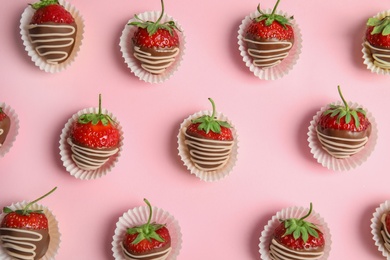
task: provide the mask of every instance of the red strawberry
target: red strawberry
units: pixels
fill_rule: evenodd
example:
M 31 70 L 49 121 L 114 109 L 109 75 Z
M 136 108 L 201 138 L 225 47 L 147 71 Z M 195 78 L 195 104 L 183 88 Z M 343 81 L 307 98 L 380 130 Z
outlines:
M 3 247 L 8 254 L 19 259 L 40 259 L 45 255 L 49 245 L 50 240 L 49 231 L 48 220 L 42 210 L 28 210 L 35 203 L 49 195 L 56 190 L 56 187 L 51 191 L 39 198 L 27 204 L 23 209 L 14 211 L 6 206 L 2 211 L 6 213 L 0 225 L 0 237 L 2 237 Z
M 73 50 L 76 38 L 77 26 L 74 18 L 71 13 L 58 3 L 58 0 L 42 0 L 31 5 L 35 10 L 29 25 L 28 30 L 31 42 L 37 54 L 48 63 L 54 65 L 61 63 L 67 60 Z
M 99 110 L 97 114 L 92 113 L 86 114 L 81 115 L 76 122 L 72 126 L 70 134 L 74 143 L 87 147 L 97 149 L 104 149 L 116 147 L 118 146 L 120 136 L 116 124 L 111 118 L 111 117 L 101 112 L 101 95 L 99 95 Z
M 0 107 L 0 148 L 3 143 L 4 143 L 9 131 L 11 123 L 11 121 L 7 114 L 3 111 L 2 107 Z
M 109 159 L 119 151 L 120 133 L 116 124 L 109 115 L 102 114 L 101 109 L 101 95 L 99 95 L 99 109 L 97 114 L 95 113 L 82 114 L 71 126 L 69 138 L 66 140 L 71 147 L 72 153 L 72 158 L 79 168 L 88 171 L 97 169 L 104 165 Z
M 125 255 L 134 259 L 143 259 L 148 256 L 147 260 L 148 259 L 165 259 L 169 253 L 171 249 L 171 238 L 168 230 L 165 225 L 161 224 L 154 223 L 150 223 L 152 215 L 152 208 L 148 200 L 144 199 L 149 209 L 149 215 L 147 223 L 140 226 L 136 226 L 128 228 L 122 243 Z
M 52 22 L 53 23 L 63 23 L 70 24 L 75 22 L 73 16 L 62 6 L 58 2 L 58 0 L 41 0 L 41 1 L 31 5 L 36 11 L 33 15 L 30 24 L 40 24 Z
M 316 225 L 310 222 L 305 221 L 306 218 L 309 217 L 312 211 L 312 205 L 310 202 L 310 208 L 307 214 L 300 219 L 292 218 L 284 220 L 281 220 L 281 222 L 274 231 L 273 241 L 270 246 L 270 251 L 271 255 L 279 254 L 288 253 L 284 247 L 296 251 L 299 256 L 300 252 L 306 252 L 303 254 L 308 254 L 308 252 L 315 254 L 318 258 L 309 258 L 312 259 L 319 259 L 323 252 L 325 244 L 325 239 L 323 234 Z
M 215 115 L 216 111 L 214 102 L 210 97 L 209 99 L 212 105 L 213 111 L 211 116 L 205 115 L 196 119 L 192 120 L 192 122 L 187 128 L 186 133 L 192 136 L 194 136 L 207 139 L 223 141 L 232 141 L 234 138 L 232 133 L 230 124 L 225 121 L 216 120 Z
M 143 69 L 153 74 L 160 74 L 173 64 L 180 51 L 180 43 L 177 31 L 181 31 L 177 27 L 174 21 L 168 21 L 164 23 L 160 23 L 160 22 L 164 15 L 164 5 L 163 0 L 161 0 L 162 11 L 157 21 L 145 21 L 141 19 L 136 15 L 134 16 L 138 21 L 129 23 L 129 25 L 136 26 L 138 27 L 132 38 L 135 58 L 139 60 Z
M 289 21 L 294 17 L 287 18 L 282 15 L 275 14 L 278 5 L 281 0 L 278 0 L 273 9 L 271 14 L 263 13 L 260 9 L 260 3 L 257 8 L 260 15 L 252 20 L 252 21 L 246 29 L 244 41 L 246 41 L 248 54 L 253 58 L 253 64 L 261 68 L 269 68 L 278 65 L 283 59 L 287 57 L 290 50 L 294 42 L 294 30 Z
M 336 158 L 343 158 L 348 157 L 360 151 L 367 142 L 371 132 L 371 124 L 366 116 L 366 112 L 361 108 L 352 109 L 348 105 L 341 93 L 340 86 L 338 86 L 339 93 L 344 105 L 330 105 L 328 109 L 319 117 L 317 131 L 320 142 L 325 150 Z
M 229 123 L 225 121 L 217 120 L 215 116 L 216 112 L 214 101 L 210 98 L 209 99 L 213 108 L 212 116 L 206 115 L 202 116 L 191 121 L 190 125 L 187 126 L 184 133 L 185 139 L 184 143 L 186 144 L 189 152 L 189 156 L 195 167 L 203 171 L 210 171 L 222 169 L 230 159 L 230 157 L 234 143 L 234 136 Z
M 367 40 L 366 44 L 371 52 L 374 62 L 374 64 L 384 69 L 390 69 L 390 17 L 388 16 L 381 19 L 375 18 L 369 18 L 367 22 L 366 36 L 366 40 Z

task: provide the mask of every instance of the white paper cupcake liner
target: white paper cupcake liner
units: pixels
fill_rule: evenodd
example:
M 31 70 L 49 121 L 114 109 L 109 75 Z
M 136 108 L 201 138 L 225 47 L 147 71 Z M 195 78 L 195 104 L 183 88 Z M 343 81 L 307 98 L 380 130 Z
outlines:
M 71 156 L 72 154 L 71 149 L 67 141 L 70 134 L 71 127 L 76 120 L 83 114 L 90 113 L 98 113 L 98 107 L 92 108 L 93 107 L 81 110 L 74 114 L 68 121 L 62 131 L 60 138 L 60 146 L 59 146 L 61 158 L 63 165 L 70 174 L 76 178 L 84 180 L 88 180 L 100 178 L 106 175 L 110 171 L 112 170 L 117 162 L 121 154 L 123 147 L 123 133 L 121 124 L 113 114 L 103 108 L 101 113 L 106 114 L 112 118 L 117 124 L 117 128 L 119 131 L 120 136 L 119 147 L 119 151 L 114 155 L 101 167 L 95 170 L 84 170 L 79 168 L 73 160 Z
M 266 260 L 271 260 L 269 251 L 269 247 L 271 243 L 273 236 L 274 230 L 278 227 L 280 223 L 279 219 L 297 218 L 299 219 L 307 214 L 309 210 L 308 208 L 300 207 L 291 207 L 282 210 L 276 213 L 268 222 L 261 234 L 260 238 L 259 249 L 261 259 Z M 332 244 L 330 230 L 327 224 L 321 216 L 313 211 L 305 220 L 309 222 L 316 224 L 318 228 L 323 232 L 325 241 L 324 254 L 321 260 L 325 260 L 328 259 Z
M 379 206 L 373 214 L 370 227 L 371 227 L 371 232 L 373 236 L 373 240 L 375 241 L 375 245 L 377 246 L 379 251 L 381 252 L 383 256 L 390 260 L 390 252 L 386 250 L 384 246 L 384 242 L 381 233 L 381 229 L 382 225 L 381 220 L 382 215 L 387 212 L 390 211 L 390 200 L 388 200 L 379 205 Z
M 35 11 L 30 5 L 26 7 L 21 17 L 20 24 L 20 32 L 23 43 L 28 54 L 37 67 L 46 72 L 53 73 L 57 73 L 62 71 L 68 68 L 72 64 L 76 57 L 82 43 L 83 36 L 84 30 L 84 21 L 78 10 L 73 6 L 69 3 L 63 0 L 59 0 L 59 4 L 63 6 L 66 10 L 70 12 L 74 18 L 77 25 L 77 30 L 75 42 L 74 47 L 70 55 L 67 60 L 62 63 L 55 65 L 48 63 L 38 55 L 31 44 L 28 30 L 28 26 Z
M 238 135 L 233 123 L 224 115 L 221 113 L 216 112 L 216 118 L 222 121 L 226 121 L 232 126 L 231 130 L 235 141 L 232 149 L 230 157 L 228 161 L 224 167 L 218 170 L 208 171 L 204 171 L 197 168 L 195 166 L 191 160 L 188 148 L 185 142 L 184 128 L 191 124 L 191 120 L 195 119 L 204 115 L 212 115 L 212 111 L 200 111 L 190 116 L 183 121 L 180 126 L 179 132 L 177 136 L 178 140 L 178 153 L 180 157 L 184 164 L 191 173 L 195 175 L 202 180 L 208 182 L 213 182 L 218 181 L 228 176 L 233 169 L 236 163 L 238 155 L 238 144 L 239 142 Z
M 121 244 L 124 238 L 128 228 L 141 225 L 147 223 L 148 218 L 149 214 L 149 210 L 147 206 L 142 206 L 126 211 L 119 219 L 116 225 L 115 233 L 113 237 L 112 245 L 112 249 L 113 255 L 116 260 L 121 260 L 126 259 L 122 249 Z M 156 207 L 152 207 L 152 215 L 151 222 L 155 222 L 161 224 L 166 224 L 166 226 L 169 231 L 171 239 L 171 245 L 172 249 L 169 254 L 167 260 L 175 260 L 179 254 L 180 250 L 181 250 L 182 238 L 181 230 L 178 221 L 168 212 Z
M 370 51 L 366 44 L 366 39 L 365 34 L 364 34 L 362 46 L 363 59 L 363 63 L 367 66 L 367 69 L 374 73 L 379 74 L 386 75 L 390 75 L 390 70 L 388 69 L 384 69 L 374 64 L 374 61 Z M 386 11 L 380 12 L 373 17 L 381 19 L 387 16 L 390 16 L 390 9 Z
M 308 138 L 309 146 L 314 157 L 323 166 L 331 170 L 336 171 L 347 171 L 355 168 L 359 166 L 366 161 L 373 151 L 375 147 L 377 141 L 378 133 L 377 127 L 375 119 L 367 109 L 363 108 L 366 112 L 366 116 L 371 123 L 371 133 L 368 141 L 363 150 L 354 155 L 347 158 L 341 159 L 337 159 L 329 154 L 323 149 L 319 140 L 317 136 L 316 128 L 317 128 L 319 118 L 324 111 L 329 107 L 327 106 L 321 108 L 313 118 L 308 129 Z M 354 108 L 363 107 L 358 104 L 349 102 L 348 104 L 350 108 Z M 342 101 L 332 103 L 330 104 L 337 105 L 342 105 Z
M 0 107 L 2 107 L 4 113 L 6 113 L 10 119 L 11 123 L 10 129 L 8 134 L 3 145 L 0 146 L 0 158 L 4 157 L 10 150 L 12 147 L 15 141 L 19 131 L 19 120 L 17 115 L 15 111 L 10 106 L 3 102 L 0 102 Z
M 46 216 L 48 220 L 49 233 L 50 237 L 50 243 L 47 251 L 45 255 L 39 260 L 54 260 L 57 254 L 60 247 L 61 239 L 61 232 L 60 234 L 58 223 L 55 216 L 53 214 L 47 207 L 38 204 L 34 204 L 29 208 L 32 210 L 43 210 L 43 212 Z M 23 209 L 29 202 L 24 201 L 22 202 L 15 203 L 8 207 L 13 210 Z M 1 245 L 0 248 L 0 260 L 10 260 L 15 259 L 8 255 L 5 251 Z M 6 214 L 2 213 L 0 216 L 0 223 Z
M 160 83 L 165 81 L 171 77 L 178 69 L 183 58 L 185 51 L 185 44 L 186 44 L 184 31 L 180 24 L 176 21 L 171 16 L 164 14 L 160 22 L 163 23 L 170 20 L 174 21 L 177 27 L 181 32 L 178 32 L 180 44 L 180 52 L 175 61 L 164 73 L 157 75 L 148 72 L 139 66 L 139 62 L 133 55 L 132 42 L 132 38 L 138 27 L 129 25 L 127 24 L 138 20 L 134 18 L 130 19 L 123 29 L 119 44 L 124 60 L 131 72 L 135 74 L 139 79 L 149 83 Z M 139 18 L 146 21 L 157 21 L 161 13 L 162 12 L 145 12 L 137 15 Z
M 252 58 L 248 54 L 246 44 L 244 40 L 245 36 L 246 29 L 252 21 L 252 19 L 257 17 L 261 14 L 257 11 L 256 11 L 243 19 L 238 31 L 238 40 L 239 50 L 245 64 L 255 76 L 261 79 L 266 80 L 276 80 L 281 78 L 289 73 L 289 72 L 297 62 L 302 48 L 302 37 L 300 29 L 294 18 L 291 22 L 291 24 L 294 30 L 294 44 L 291 49 L 288 56 L 278 65 L 270 68 L 263 69 L 256 66 L 252 64 Z M 277 14 L 282 15 L 288 17 L 292 16 L 280 11 L 276 11 Z M 268 13 L 272 13 L 271 9 L 261 11 Z

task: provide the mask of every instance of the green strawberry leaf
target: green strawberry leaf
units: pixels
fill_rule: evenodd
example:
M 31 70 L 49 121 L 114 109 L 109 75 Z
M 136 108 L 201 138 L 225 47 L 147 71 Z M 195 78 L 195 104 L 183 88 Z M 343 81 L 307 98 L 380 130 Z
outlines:
M 227 128 L 231 128 L 231 126 L 228 122 L 224 121 L 216 120 L 215 115 L 216 111 L 214 102 L 210 97 L 209 100 L 211 102 L 213 110 L 211 116 L 207 115 L 202 116 L 191 121 L 193 123 L 200 123 L 198 127 L 199 130 L 203 130 L 204 131 L 208 134 L 210 130 L 213 132 L 218 134 L 221 133 L 221 126 Z
M 382 19 L 374 18 L 369 18 L 366 24 L 369 26 L 373 26 L 374 27 L 372 31 L 371 30 L 371 35 L 377 34 L 381 34 L 380 33 L 384 36 L 386 36 L 390 34 L 390 16 L 387 16 Z
M 136 238 L 133 242 L 131 243 L 135 245 L 139 243 L 144 240 L 152 241 L 150 239 L 154 239 L 160 242 L 164 242 L 165 240 L 159 235 L 155 232 L 158 230 L 165 226 L 165 225 L 162 224 L 150 223 L 152 215 L 152 208 L 148 200 L 144 198 L 144 200 L 147 205 L 149 210 L 149 214 L 148 218 L 147 223 L 144 224 L 140 226 L 137 226 L 130 228 L 127 229 L 127 233 L 130 234 L 135 235 L 133 234 L 138 234 Z
M 271 14 L 267 14 L 263 12 L 260 8 L 260 3 L 257 7 L 257 10 L 260 14 L 261 15 L 253 19 L 257 22 L 259 22 L 265 19 L 266 19 L 265 25 L 268 26 L 269 26 L 275 21 L 277 22 L 285 28 L 286 28 L 286 25 L 291 25 L 290 20 L 294 19 L 293 18 L 293 16 L 292 16 L 288 18 L 283 15 L 280 15 L 275 13 L 278 5 L 279 5 L 280 0 L 278 0 L 273 9 Z
M 59 3 L 58 0 L 42 0 L 40 1 L 29 5 L 32 7 L 32 8 L 36 10 L 43 7 L 53 4 L 57 4 Z
M 376 18 L 372 17 L 373 18 L 369 18 L 366 24 L 366 25 L 371 26 L 377 26 L 379 23 L 380 25 L 381 19 Z
M 108 115 L 106 114 L 102 114 L 101 101 L 101 94 L 99 94 L 99 104 L 98 113 L 89 113 L 80 115 L 78 119 L 78 122 L 82 124 L 86 124 L 91 123 L 92 125 L 96 125 L 100 122 L 105 126 L 107 126 L 109 123 L 114 125 L 115 123 L 113 119 Z
M 135 26 L 145 29 L 146 28 L 149 35 L 151 36 L 155 34 L 158 30 L 158 29 L 162 29 L 167 30 L 173 37 L 174 33 L 173 31 L 174 29 L 180 31 L 176 25 L 174 21 L 171 20 L 164 23 L 160 23 L 161 20 L 164 14 L 164 4 L 163 0 L 161 0 L 162 11 L 159 17 L 156 22 L 150 21 L 145 21 L 141 19 L 136 15 L 134 15 L 134 18 L 140 22 L 132 22 L 128 23 L 128 25 Z

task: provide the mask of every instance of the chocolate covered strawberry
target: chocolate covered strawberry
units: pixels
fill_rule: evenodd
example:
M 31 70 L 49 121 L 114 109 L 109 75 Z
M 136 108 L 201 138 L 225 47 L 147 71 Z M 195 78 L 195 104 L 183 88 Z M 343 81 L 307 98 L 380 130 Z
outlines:
M 122 246 L 126 259 L 130 259 L 132 260 L 136 259 L 163 260 L 167 258 L 171 250 L 171 239 L 169 231 L 164 224 L 156 223 L 151 223 L 152 215 L 152 208 L 148 200 L 144 199 L 144 200 L 147 205 L 149 210 L 149 214 L 148 218 L 147 223 L 139 226 L 135 226 L 127 229 L 127 231 L 122 242 Z
M 185 132 L 185 143 L 188 148 L 191 160 L 198 169 L 206 171 L 211 171 L 221 169 L 227 163 L 231 153 L 234 142 L 234 137 L 231 130 L 231 126 L 228 122 L 219 120 L 216 117 L 216 110 L 214 101 L 209 97 L 213 110 L 211 115 L 204 115 L 191 121 L 191 124 L 186 127 Z
M 338 87 L 338 91 L 344 105 L 329 105 L 328 109 L 321 114 L 318 120 L 317 131 L 317 135 L 320 142 L 321 142 L 322 148 L 335 158 L 346 158 L 359 152 L 365 147 L 371 133 L 371 124 L 369 120 L 366 116 L 366 112 L 361 108 L 351 108 L 345 100 L 342 94 L 339 85 Z
M 40 200 L 44 198 L 56 190 L 56 187 L 43 196 L 27 204 L 23 209 L 15 210 L 5 207 L 2 212 L 6 214 L 3 218 L 0 225 L 0 235 L 2 246 L 7 254 L 13 258 L 11 259 L 31 259 L 35 260 L 40 259 L 45 255 L 48 249 L 50 241 L 49 228 L 48 219 L 42 210 L 30 210 L 31 206 Z
M 116 122 L 114 122 L 110 116 L 102 113 L 101 100 L 101 95 L 99 95 L 99 104 L 98 113 L 89 113 L 80 115 L 78 119 L 71 125 L 70 135 L 67 141 L 70 145 L 73 153 L 72 158 L 80 169 L 89 170 L 96 170 L 106 163 L 109 159 L 119 151 L 120 134 Z
M 260 8 L 260 3 L 257 8 L 257 9 L 260 14 L 258 17 L 254 18 L 245 31 L 244 40 L 246 42 L 248 55 L 252 57 L 253 61 L 252 60 L 253 65 L 264 69 L 273 67 L 281 63 L 288 55 L 294 43 L 294 30 L 291 24 L 292 17 L 286 17 L 283 15 L 276 14 L 277 7 L 279 4 L 280 0 L 277 1 L 271 13 L 264 13 Z
M 59 4 L 58 0 L 42 0 L 36 3 L 30 5 L 35 11 L 28 26 L 29 36 L 33 47 L 38 55 L 48 63 L 54 65 L 62 63 L 68 59 L 74 47 L 76 36 L 77 26 L 73 17 L 72 14 Z
M 8 115 L 4 112 L 2 107 L 0 107 L 0 147 L 3 145 L 9 132 L 10 127 L 11 125 L 11 121 Z
M 162 11 L 157 21 L 144 21 L 135 14 L 135 19 L 139 21 L 130 22 L 129 25 L 136 26 L 138 27 L 132 38 L 134 56 L 140 63 L 143 69 L 152 74 L 163 74 L 175 61 L 180 52 L 180 42 L 178 32 L 179 30 L 174 21 L 171 20 L 163 23 L 161 21 L 164 16 L 164 5 L 163 0 L 161 0 Z
M 387 16 L 381 19 L 377 18 L 369 18 L 367 22 L 366 37 L 366 45 L 370 51 L 372 56 L 373 62 L 378 67 L 385 69 L 390 69 L 390 17 Z
M 381 228 L 381 232 L 380 230 L 383 239 L 384 245 L 384 246 L 389 253 L 390 251 L 390 212 L 385 212 L 381 217 L 381 224 L 382 222 Z
M 310 202 L 310 208 L 307 214 L 299 219 L 295 218 L 291 218 L 283 220 L 280 220 L 280 224 L 276 228 L 273 234 L 273 238 L 270 245 L 270 255 L 272 260 L 277 260 L 288 259 L 292 260 L 305 259 L 319 259 L 324 255 L 325 239 L 323 233 L 315 224 L 304 220 L 309 217 L 312 211 L 312 205 Z

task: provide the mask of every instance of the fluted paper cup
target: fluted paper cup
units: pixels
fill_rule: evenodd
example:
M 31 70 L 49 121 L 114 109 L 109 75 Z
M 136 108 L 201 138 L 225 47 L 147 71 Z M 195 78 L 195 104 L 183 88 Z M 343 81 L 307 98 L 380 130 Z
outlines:
M 180 157 L 184 164 L 190 172 L 190 173 L 195 175 L 202 180 L 208 182 L 213 182 L 218 181 L 228 176 L 233 169 L 236 163 L 238 155 L 238 135 L 233 123 L 224 115 L 221 113 L 216 112 L 216 118 L 222 121 L 226 121 L 232 126 L 231 130 L 234 138 L 234 142 L 231 153 L 229 159 L 223 168 L 217 170 L 205 171 L 197 168 L 192 161 L 190 156 L 188 147 L 185 143 L 185 134 L 186 128 L 190 125 L 192 120 L 205 115 L 212 115 L 212 111 L 201 111 L 192 115 L 187 118 L 181 123 L 177 137 L 178 141 L 178 153 Z
M 23 43 L 26 51 L 30 57 L 37 67 L 46 72 L 51 73 L 57 73 L 62 71 L 68 68 L 74 61 L 80 49 L 82 42 L 84 30 L 84 22 L 83 18 L 79 12 L 74 6 L 67 2 L 63 0 L 59 0 L 59 4 L 63 6 L 66 10 L 70 12 L 74 18 L 77 28 L 76 37 L 74 47 L 67 60 L 59 64 L 51 64 L 47 63 L 45 59 L 41 58 L 34 49 L 29 36 L 28 27 L 31 21 L 32 16 L 34 15 L 35 11 L 30 5 L 26 7 L 21 17 L 20 24 L 20 32 Z
M 112 250 L 114 259 L 119 260 L 123 260 L 126 258 L 121 245 L 126 233 L 128 228 L 141 225 L 147 223 L 149 215 L 149 208 L 145 206 L 135 208 L 131 209 L 126 212 L 121 216 L 116 224 L 115 235 L 114 233 L 112 244 Z M 172 250 L 170 252 L 166 260 L 175 260 L 179 254 L 181 249 L 182 239 L 181 229 L 177 220 L 168 212 L 162 209 L 156 207 L 152 207 L 152 213 L 151 223 L 154 222 L 161 224 L 165 224 L 170 233 Z
M 371 133 L 368 141 L 365 146 L 363 150 L 347 158 L 339 159 L 335 158 L 324 150 L 317 136 L 317 132 L 316 131 L 319 119 L 321 115 L 330 105 L 322 107 L 313 118 L 308 129 L 308 143 L 314 158 L 323 166 L 331 170 L 336 171 L 347 171 L 355 168 L 359 166 L 367 160 L 373 151 L 375 147 L 377 141 L 378 133 L 377 127 L 375 119 L 367 109 L 363 108 L 366 112 L 366 116 L 369 120 L 371 124 Z M 348 104 L 350 108 L 354 108 L 363 107 L 358 104 L 349 102 Z M 337 105 L 342 105 L 342 101 L 332 103 L 330 104 Z
M 367 69 L 374 73 L 379 74 L 386 75 L 390 75 L 390 68 L 388 69 L 381 68 L 381 67 L 377 65 L 368 46 L 368 41 L 367 43 L 366 38 L 365 34 L 364 34 L 362 46 L 363 59 L 363 63 L 366 65 Z M 390 10 L 385 10 L 387 11 L 380 12 L 373 17 L 376 18 L 381 19 L 387 16 L 390 16 Z M 390 51 L 389 54 L 387 55 L 390 55 Z
M 161 23 L 172 20 L 180 31 L 178 31 L 180 46 L 179 45 L 180 51 L 174 63 L 169 67 L 168 67 L 164 73 L 156 75 L 149 72 L 143 69 L 140 65 L 139 61 L 134 57 L 133 52 L 133 47 L 132 38 L 138 27 L 129 25 L 127 24 L 138 20 L 134 18 L 130 19 L 123 29 L 119 44 L 124 60 L 131 72 L 135 74 L 140 80 L 150 83 L 160 83 L 165 81 L 169 79 L 179 68 L 185 52 L 185 44 L 186 44 L 184 31 L 181 25 L 176 21 L 171 16 L 164 14 L 162 20 L 161 18 Z M 137 15 L 139 18 L 146 21 L 157 21 L 161 13 L 162 12 L 145 12 Z
M 373 239 L 378 249 L 382 254 L 385 257 L 389 260 L 390 260 L 390 253 L 386 248 L 384 245 L 384 241 L 381 233 L 382 225 L 381 221 L 382 215 L 390 211 L 390 200 L 387 200 L 378 206 L 373 214 L 373 216 L 371 220 L 371 226 L 370 224 L 371 230 L 371 234 L 373 235 Z
M 263 80 L 276 80 L 281 78 L 288 74 L 290 70 L 292 70 L 294 66 L 297 62 L 299 58 L 301 52 L 302 46 L 302 37 L 300 29 L 294 18 L 291 22 L 294 31 L 294 43 L 292 47 L 289 52 L 289 54 L 286 58 L 282 60 L 280 64 L 270 68 L 259 68 L 253 64 L 253 58 L 248 55 L 246 43 L 244 42 L 245 34 L 247 28 L 254 18 L 258 17 L 261 14 L 257 11 L 247 16 L 243 19 L 238 31 L 238 40 L 239 50 L 245 64 L 254 75 L 259 78 Z M 282 15 L 288 17 L 292 16 L 284 12 L 280 11 L 276 11 L 277 14 Z M 270 13 L 273 11 L 270 9 L 266 10 L 261 10 L 266 13 Z
M 7 114 L 10 119 L 11 123 L 10 129 L 6 138 L 3 144 L 4 145 L 0 145 L 0 158 L 4 157 L 10 150 L 12 147 L 15 141 L 19 131 L 19 121 L 18 116 L 12 107 L 3 102 L 0 102 L 0 107 L 2 107 L 4 113 Z
M 50 239 L 49 247 L 45 255 L 39 260 L 54 260 L 60 247 L 61 239 L 61 234 L 59 230 L 58 222 L 54 214 L 46 207 L 38 204 L 34 204 L 28 209 L 35 210 L 42 210 L 48 220 L 48 224 Z M 25 201 L 15 203 L 8 207 L 11 209 L 16 210 L 23 209 L 29 202 Z M 7 254 L 4 249 L 0 245 L 0 260 L 10 260 L 14 259 Z M 6 214 L 2 213 L 0 216 L 0 223 Z
M 60 138 L 60 146 L 59 146 L 61 158 L 63 165 L 69 173 L 73 176 L 78 179 L 87 180 L 96 179 L 100 178 L 104 176 L 113 169 L 119 158 L 121 154 L 123 147 L 123 133 L 122 128 L 120 123 L 115 116 L 104 108 L 102 110 L 102 114 L 106 114 L 111 117 L 113 121 L 117 122 L 117 128 L 119 131 L 120 139 L 118 148 L 118 152 L 112 156 L 110 158 L 104 165 L 99 168 L 95 170 L 86 170 L 79 168 L 77 164 L 73 161 L 71 148 L 67 140 L 70 134 L 71 127 L 78 119 L 82 114 L 94 113 L 98 113 L 99 109 L 98 107 L 92 108 L 93 107 L 85 109 L 79 111 L 72 116 L 65 125 L 62 131 Z
M 269 220 L 267 224 L 264 228 L 259 239 L 259 250 L 261 259 L 266 260 L 272 260 L 270 257 L 270 252 L 269 248 L 273 237 L 274 231 L 279 225 L 281 219 L 284 220 L 290 218 L 300 218 L 304 216 L 308 213 L 309 209 L 302 207 L 289 207 L 278 212 Z M 328 259 L 332 244 L 330 230 L 327 224 L 321 216 L 313 211 L 305 220 L 313 223 L 317 226 L 324 235 L 325 243 L 324 254 L 320 260 L 324 260 Z

